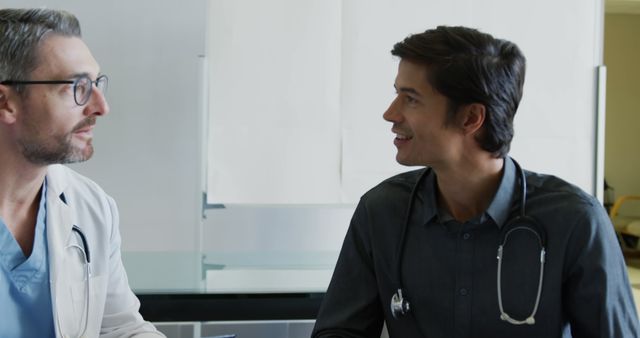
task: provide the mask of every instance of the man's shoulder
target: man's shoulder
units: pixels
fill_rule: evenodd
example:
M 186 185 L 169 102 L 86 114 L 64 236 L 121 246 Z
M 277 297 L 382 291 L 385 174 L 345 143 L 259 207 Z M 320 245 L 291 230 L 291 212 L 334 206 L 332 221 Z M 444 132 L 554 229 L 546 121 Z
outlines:
M 396 198 L 401 196 L 405 196 L 408 198 L 415 185 L 426 170 L 424 167 L 420 169 L 414 170 L 398 174 L 388 178 L 372 188 L 363 195 L 362 199 L 368 201 L 388 201 L 391 197 Z
M 526 175 L 528 193 L 527 198 L 532 200 L 537 199 L 543 200 L 550 204 L 554 203 L 554 201 L 562 201 L 564 206 L 587 207 L 592 207 L 599 204 L 596 198 L 583 190 L 579 187 L 563 179 L 553 175 L 543 174 L 530 171 L 525 171 Z

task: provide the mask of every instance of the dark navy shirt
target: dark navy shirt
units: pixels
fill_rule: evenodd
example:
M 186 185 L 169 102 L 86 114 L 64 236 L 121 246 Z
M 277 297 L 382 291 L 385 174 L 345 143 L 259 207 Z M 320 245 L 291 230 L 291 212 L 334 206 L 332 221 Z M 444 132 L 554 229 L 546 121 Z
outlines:
M 525 171 L 527 191 L 525 213 L 534 222 L 513 222 L 522 211 L 520 205 L 522 189 L 518 173 L 511 159 L 507 158 L 498 190 L 486 212 L 474 219 L 461 223 L 437 209 L 435 172 L 425 169 L 405 173 L 386 180 L 363 196 L 353 216 L 331 281 L 316 321 L 313 337 L 379 337 L 385 320 L 391 337 L 404 338 L 418 337 L 443 338 L 494 337 L 639 337 L 639 324 L 623 258 L 611 224 L 605 211 L 595 198 L 558 178 Z M 520 226 L 534 229 L 546 239 L 546 262 L 541 297 L 533 325 L 513 325 L 500 319 L 497 285 L 497 250 L 507 230 Z M 513 318 L 523 319 L 530 315 L 536 302 L 540 268 L 540 245 L 535 233 L 525 229 L 512 232 L 504 246 L 501 285 L 504 310 Z M 390 311 L 390 300 L 401 284 L 412 310 L 406 315 L 394 320 Z M 426 175 L 417 191 L 406 231 L 402 260 L 398 262 L 401 238 L 412 189 L 421 175 Z

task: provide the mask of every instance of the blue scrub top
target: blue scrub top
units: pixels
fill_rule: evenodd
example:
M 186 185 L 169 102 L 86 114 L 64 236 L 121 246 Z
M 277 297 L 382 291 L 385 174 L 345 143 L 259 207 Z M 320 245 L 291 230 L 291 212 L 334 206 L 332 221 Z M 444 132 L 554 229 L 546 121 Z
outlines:
M 50 289 L 48 255 L 46 233 L 46 179 L 41 190 L 40 203 L 37 215 L 34 244 L 30 257 L 26 257 L 15 239 L 2 219 L 0 218 L 0 316 L 0 337 L 55 337 Z

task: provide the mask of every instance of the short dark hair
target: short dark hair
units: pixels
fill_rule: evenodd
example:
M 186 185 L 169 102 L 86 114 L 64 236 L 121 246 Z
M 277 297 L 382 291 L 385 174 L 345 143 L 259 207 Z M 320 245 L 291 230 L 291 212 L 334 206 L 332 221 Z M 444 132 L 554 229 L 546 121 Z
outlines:
M 482 103 L 486 110 L 486 117 L 481 131 L 476 138 L 482 148 L 497 157 L 504 158 L 509 151 L 513 133 L 513 119 L 521 99 L 525 75 L 526 61 L 518 46 L 506 40 L 497 39 L 490 35 L 471 28 L 461 27 L 438 26 L 437 28 L 409 36 L 401 42 L 395 44 L 391 52 L 394 56 L 427 65 L 428 71 L 428 82 L 440 93 L 448 98 L 449 104 L 448 122 L 453 121 L 458 108 L 462 105 L 473 103 Z
M 9 80 L 28 80 L 31 73 L 37 66 L 39 61 L 38 46 L 43 39 L 50 34 L 57 34 L 63 36 L 81 37 L 80 24 L 74 15 L 64 11 L 40 8 L 38 9 L 0 9 L 0 81 Z M 23 87 L 19 85 L 14 87 L 18 92 L 22 92 Z

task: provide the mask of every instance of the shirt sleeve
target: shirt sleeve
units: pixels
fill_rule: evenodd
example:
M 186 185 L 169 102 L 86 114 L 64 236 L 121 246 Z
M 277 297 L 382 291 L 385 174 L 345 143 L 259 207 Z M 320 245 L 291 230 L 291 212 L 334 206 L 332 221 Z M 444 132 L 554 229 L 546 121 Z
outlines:
M 568 317 L 573 337 L 579 338 L 584 337 L 639 337 L 638 318 L 630 286 L 625 263 L 612 226 L 609 219 L 601 207 L 593 205 L 578 216 L 578 220 L 572 231 L 565 259 L 567 271 L 563 286 L 563 301 L 564 311 Z
M 164 337 L 151 323 L 144 321 L 139 312 L 140 302 L 130 288 L 124 267 L 122 263 L 120 250 L 121 246 L 121 239 L 119 231 L 119 214 L 115 203 L 112 198 L 108 197 L 112 220 L 112 232 L 110 240 L 109 270 L 107 291 L 105 307 L 100 334 L 101 338 L 131 337 L 144 338 L 151 338 Z
M 323 300 L 312 335 L 313 338 L 345 337 L 353 338 L 379 337 L 383 326 L 384 317 L 378 292 L 374 267 L 367 211 L 362 200 L 356 209 L 346 236 L 328 289 Z

